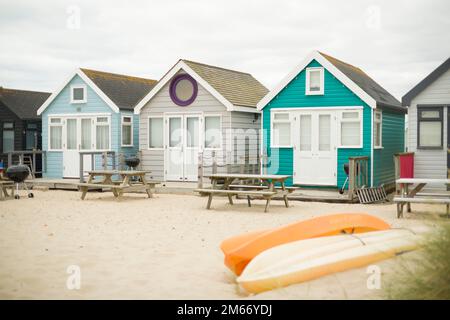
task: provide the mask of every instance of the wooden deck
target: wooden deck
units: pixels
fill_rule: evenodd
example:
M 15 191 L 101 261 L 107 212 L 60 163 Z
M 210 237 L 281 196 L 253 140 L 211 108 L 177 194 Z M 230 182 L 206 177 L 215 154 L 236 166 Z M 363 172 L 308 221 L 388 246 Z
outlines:
M 289 200 L 316 202 L 339 203 L 352 203 L 357 202 L 357 198 L 352 201 L 349 200 L 347 194 L 340 195 L 337 189 L 314 189 L 310 188 L 306 189 L 301 188 L 289 195 Z M 163 182 L 155 188 L 155 194 L 173 194 L 192 195 L 194 194 L 193 190 L 197 188 L 197 182 Z M 37 178 L 33 180 L 29 180 L 33 185 L 50 189 L 69 190 L 78 190 L 79 179 L 57 179 Z M 204 183 L 203 187 L 208 188 L 210 187 L 210 183 Z M 274 197 L 275 200 L 283 200 L 282 198 Z

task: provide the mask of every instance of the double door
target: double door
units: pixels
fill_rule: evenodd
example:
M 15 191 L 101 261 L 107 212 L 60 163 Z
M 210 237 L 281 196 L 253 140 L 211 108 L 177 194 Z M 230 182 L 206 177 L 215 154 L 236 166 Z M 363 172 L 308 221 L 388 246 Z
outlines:
M 72 117 L 74 118 L 65 118 L 63 123 L 64 123 L 65 134 L 63 136 L 63 176 L 66 178 L 78 178 L 80 174 L 79 172 L 80 168 L 80 151 L 84 151 L 93 150 L 95 146 L 93 140 L 94 118 Z M 90 156 L 84 154 L 83 159 L 83 164 L 84 170 L 92 170 L 91 165 L 92 167 Z
M 318 111 L 298 111 L 294 118 L 294 184 L 334 186 L 337 184 L 337 139 L 338 133 L 337 122 L 337 116 L 335 111 L 322 110 Z
M 166 179 L 170 181 L 197 181 L 198 171 L 198 154 L 200 150 L 201 143 L 201 126 L 203 121 L 201 115 L 171 115 L 166 117 L 165 128 L 167 140 L 165 161 L 166 173 Z

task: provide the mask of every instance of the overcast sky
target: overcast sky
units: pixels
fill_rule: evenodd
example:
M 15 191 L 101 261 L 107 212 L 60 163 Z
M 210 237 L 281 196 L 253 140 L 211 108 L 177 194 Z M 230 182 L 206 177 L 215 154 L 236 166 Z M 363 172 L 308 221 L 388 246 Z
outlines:
M 310 0 L 248 0 L 120 1 L 43 1 L 0 0 L 0 86 L 33 90 L 54 91 L 78 66 L 106 71 L 158 79 L 181 57 L 192 60 L 251 73 L 264 84 L 271 89 L 312 50 L 320 50 L 361 68 L 390 92 L 400 99 L 409 89 L 450 56 L 450 0 L 402 0 L 376 1 L 352 0 L 332 1 Z

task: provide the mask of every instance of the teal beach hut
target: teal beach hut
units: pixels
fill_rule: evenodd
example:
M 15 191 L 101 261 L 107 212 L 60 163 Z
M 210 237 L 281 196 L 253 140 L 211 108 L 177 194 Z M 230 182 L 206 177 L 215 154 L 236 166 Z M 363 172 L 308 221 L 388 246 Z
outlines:
M 394 97 L 359 68 L 315 50 L 258 103 L 258 109 L 262 111 L 262 149 L 268 160 L 268 172 L 291 175 L 290 185 L 330 187 L 341 188 L 347 176 L 343 168 L 345 163 L 349 162 L 350 157 L 367 157 L 367 166 L 368 185 L 375 186 L 394 183 L 394 169 L 393 154 L 404 151 L 404 132 L 406 108 Z
M 79 178 L 80 172 L 80 152 L 99 152 L 114 151 L 116 156 L 120 154 L 125 157 L 134 155 L 138 152 L 139 138 L 138 117 L 132 113 L 135 106 L 156 84 L 155 80 L 134 77 L 86 69 L 78 69 L 50 96 L 37 112 L 42 118 L 42 149 L 47 152 L 43 177 L 48 178 Z M 93 169 L 90 155 L 84 155 L 83 160 L 83 166 L 85 170 L 96 169 L 96 166 L 101 164 L 100 157 L 96 156 Z

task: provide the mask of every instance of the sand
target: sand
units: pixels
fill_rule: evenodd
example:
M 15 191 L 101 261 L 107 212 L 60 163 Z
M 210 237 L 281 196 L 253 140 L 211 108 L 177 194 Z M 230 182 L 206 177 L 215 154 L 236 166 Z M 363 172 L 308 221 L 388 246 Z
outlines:
M 349 212 L 365 212 L 381 217 L 396 227 L 407 227 L 426 223 L 427 212 L 445 212 L 444 206 L 414 205 L 414 213 L 397 220 L 395 206 L 391 204 L 367 205 L 332 204 L 291 201 L 291 208 L 285 208 L 281 201 L 272 201 L 271 213 L 264 213 L 263 201 L 254 201 L 254 207 L 248 208 L 245 200 L 241 200 L 231 207 L 224 198 L 213 199 L 213 210 L 205 210 L 206 198 L 190 195 L 157 195 L 151 200 L 142 195 L 128 195 L 121 201 L 115 200 L 110 193 L 89 193 L 85 201 L 80 201 L 80 193 L 73 191 L 35 191 L 35 199 L 0 201 L 0 299 L 243 299 L 247 298 L 264 299 L 369 299 L 382 297 L 382 290 L 368 290 L 366 268 L 355 269 L 253 296 L 246 295 L 240 291 L 234 280 L 234 276 L 225 268 L 219 245 L 223 239 L 246 231 L 269 228 L 328 213 Z M 81 275 L 80 289 L 68 289 L 66 283 L 69 276 L 66 269 L 72 265 L 80 266 Z M 378 263 L 383 275 L 394 272 L 398 258 Z

